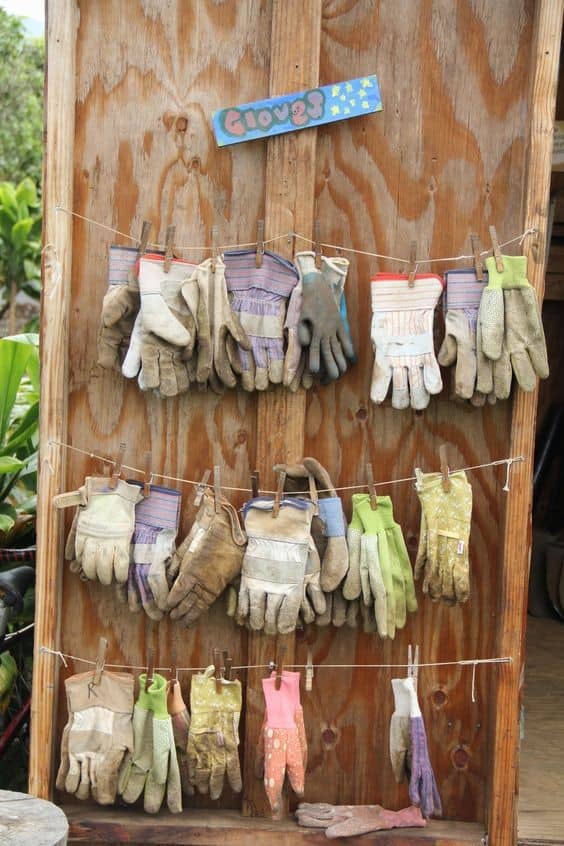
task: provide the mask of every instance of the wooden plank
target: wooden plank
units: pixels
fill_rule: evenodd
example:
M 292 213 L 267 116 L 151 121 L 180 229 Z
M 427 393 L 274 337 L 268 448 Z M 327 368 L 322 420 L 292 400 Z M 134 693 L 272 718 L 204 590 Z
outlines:
M 498 654 L 509 655 L 514 659 L 512 665 L 503 667 L 498 677 L 493 699 L 494 741 L 492 752 L 492 780 L 488 824 L 490 846 L 508 846 L 516 842 L 520 715 L 523 675 L 523 641 L 526 623 L 528 569 L 530 562 L 531 534 L 531 496 L 537 392 L 527 393 L 518 390 L 514 398 L 511 429 L 511 455 L 524 455 L 525 461 L 517 465 L 513 473 L 512 490 L 506 504 L 496 641 Z M 539 0 L 535 8 L 534 50 L 531 77 L 530 135 L 525 210 L 525 226 L 536 228 L 537 233 L 528 250 L 529 278 L 541 302 L 543 297 L 546 232 L 549 198 L 553 123 L 554 119 L 564 4 L 561 0 Z
M 35 797 L 50 798 L 52 759 L 56 723 L 58 662 L 53 657 L 38 652 L 41 645 L 56 649 L 61 619 L 60 607 L 61 585 L 60 551 L 61 531 L 58 516 L 51 504 L 52 497 L 61 490 L 64 478 L 65 456 L 48 445 L 50 441 L 65 441 L 67 436 L 68 347 L 72 248 L 72 223 L 69 217 L 55 211 L 56 206 L 72 207 L 73 198 L 74 108 L 74 88 L 69 83 L 75 76 L 75 42 L 78 23 L 78 12 L 74 0 L 51 0 L 47 17 L 47 60 L 49 71 L 46 83 L 45 156 L 43 188 L 44 220 L 43 287 L 41 301 L 41 330 L 40 343 L 41 365 L 40 448 L 38 488 L 36 594 L 34 661 L 34 682 L 32 692 L 29 790 Z
M 312 128 L 299 133 L 269 138 L 265 190 L 265 225 L 266 237 L 285 232 L 299 232 L 311 237 L 314 212 L 315 155 L 317 130 Z M 318 85 L 319 77 L 319 54 L 322 1 L 314 0 L 305 6 L 300 0 L 273 0 L 269 96 Z M 262 484 L 271 487 L 273 483 L 272 465 L 278 462 L 286 463 L 299 460 L 302 456 L 304 431 L 305 393 L 300 389 L 295 395 L 282 388 L 261 394 L 258 399 L 256 465 L 261 471 Z M 245 733 L 243 813 L 250 816 L 271 814 L 262 782 L 254 776 L 254 759 L 264 711 L 261 681 L 265 670 L 249 670 L 247 678 L 247 700 Z M 276 656 L 276 649 L 284 643 L 286 663 L 291 664 L 294 658 L 294 635 L 274 639 L 260 633 L 249 634 L 249 665 L 263 665 Z M 292 258 L 294 243 L 278 242 L 275 249 L 287 258 Z

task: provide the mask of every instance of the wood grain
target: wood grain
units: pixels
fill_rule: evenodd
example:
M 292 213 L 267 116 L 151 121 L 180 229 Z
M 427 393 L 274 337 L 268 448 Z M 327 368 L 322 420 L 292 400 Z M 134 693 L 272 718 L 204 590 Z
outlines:
M 66 846 L 69 828 L 68 823 L 63 812 L 50 802 L 19 792 L 0 790 L 0 835 L 2 846 L 52 846 Z

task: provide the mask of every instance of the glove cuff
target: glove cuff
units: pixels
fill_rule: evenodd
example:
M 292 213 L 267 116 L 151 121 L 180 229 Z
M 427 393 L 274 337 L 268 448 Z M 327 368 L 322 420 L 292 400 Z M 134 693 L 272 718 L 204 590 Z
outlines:
M 164 719 L 168 717 L 166 686 L 166 681 L 164 677 L 154 672 L 152 682 L 148 689 L 147 694 L 150 704 L 150 709 L 153 713 L 156 719 Z
M 445 294 L 445 306 L 447 310 L 454 310 L 473 311 L 477 312 L 483 291 L 486 285 L 486 281 L 479 281 L 474 269 L 459 269 L 459 270 L 447 271 L 445 274 L 446 285 Z

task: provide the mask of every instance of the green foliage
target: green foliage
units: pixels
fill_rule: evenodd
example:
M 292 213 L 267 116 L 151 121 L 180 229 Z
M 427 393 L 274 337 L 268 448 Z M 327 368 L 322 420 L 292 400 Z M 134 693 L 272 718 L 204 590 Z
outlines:
M 21 289 L 33 297 L 38 298 L 40 289 L 41 207 L 34 182 L 29 178 L 25 178 L 16 186 L 9 182 L 0 182 L 0 281 L 3 287 L 2 298 L 5 304 L 14 291 Z
M 37 479 L 37 457 L 39 422 L 39 365 L 38 336 L 29 334 L 0 339 L 0 546 L 11 546 L 34 528 Z
M 2 119 L 0 123 L 0 180 L 8 180 L 17 183 L 28 175 L 39 185 L 41 180 L 43 135 L 43 99 L 45 56 L 43 39 L 33 39 L 26 35 L 21 20 L 0 8 L 0 54 L 2 58 L 0 65 L 0 101 L 2 105 Z

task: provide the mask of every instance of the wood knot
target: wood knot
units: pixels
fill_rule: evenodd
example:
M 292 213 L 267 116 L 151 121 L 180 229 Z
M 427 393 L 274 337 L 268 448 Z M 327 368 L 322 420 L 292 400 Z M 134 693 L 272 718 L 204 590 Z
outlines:
M 188 125 L 188 119 L 184 116 L 180 116 L 176 119 L 175 126 L 177 132 L 186 132 Z
M 246 443 L 247 439 L 247 433 L 243 430 L 242 430 L 237 433 L 236 440 L 238 444 L 242 444 Z
M 442 689 L 438 689 L 433 692 L 432 699 L 434 706 L 438 708 L 442 708 L 448 700 L 447 694 Z
M 451 757 L 454 765 L 458 770 L 466 769 L 468 765 L 469 757 L 468 752 L 461 746 L 457 746 L 453 751 Z
M 330 750 L 334 748 L 338 742 L 339 734 L 338 729 L 333 725 L 329 725 L 325 724 L 321 732 L 321 739 L 324 750 Z
M 365 407 L 361 406 L 356 412 L 356 417 L 359 422 L 363 423 L 367 420 L 368 416 L 368 411 Z

